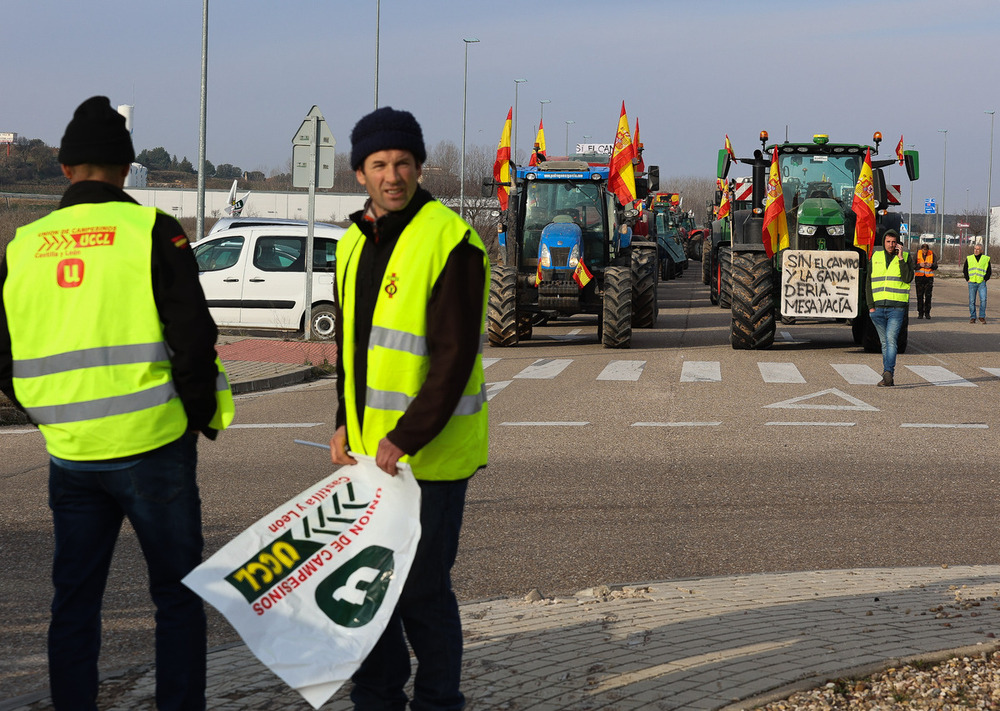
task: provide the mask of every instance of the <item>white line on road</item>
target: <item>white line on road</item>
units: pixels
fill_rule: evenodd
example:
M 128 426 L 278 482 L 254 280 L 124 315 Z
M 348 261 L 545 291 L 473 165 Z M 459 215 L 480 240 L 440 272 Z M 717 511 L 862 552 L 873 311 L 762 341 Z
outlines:
M 570 331 L 566 334 L 562 335 L 553 335 L 549 337 L 555 340 L 578 340 L 583 337 L 579 336 L 580 332 L 581 334 L 582 329 L 578 328 Z
M 943 367 L 937 366 L 911 366 L 907 365 L 906 368 L 920 377 L 937 386 L 964 387 L 977 387 L 975 384 L 963 378 Z
M 857 385 L 873 385 L 881 381 L 881 375 L 869 366 L 865 365 L 851 364 L 832 364 L 832 366 L 844 379 L 848 384 Z
M 988 425 L 984 423 L 962 423 L 958 424 L 952 423 L 901 423 L 900 428 L 935 428 L 958 429 L 989 429 Z
M 762 362 L 758 364 L 761 375 L 764 381 L 770 383 L 805 383 L 805 380 L 793 363 L 784 363 Z
M 685 361 L 683 364 L 680 382 L 721 382 L 721 367 L 719 361 Z
M 499 358 L 482 358 L 482 362 L 484 370 L 502 359 Z
M 720 421 L 704 421 L 702 422 L 694 421 L 688 422 L 637 422 L 632 424 L 633 427 L 689 427 L 712 426 L 718 426 L 723 423 Z
M 618 360 L 614 360 L 609 363 L 597 377 L 597 380 L 616 381 L 638 381 L 643 371 L 646 361 Z
M 517 379 L 550 379 L 554 378 L 562 372 L 572 361 L 571 359 L 539 359 L 530 365 L 524 368 L 521 372 L 514 376 Z
M 501 426 L 585 426 L 591 424 L 587 422 L 555 421 L 527 421 L 525 422 L 501 422 Z
M 764 406 L 766 408 L 841 410 L 870 411 L 879 411 L 877 408 L 836 388 L 832 388 Z M 825 402 L 812 402 L 819 399 L 827 398 L 827 396 L 832 396 L 850 404 L 833 404 Z
M 228 429 L 254 429 L 277 428 L 309 428 L 323 425 L 326 423 L 265 423 L 261 424 L 231 424 Z
M 766 426 L 814 426 L 837 427 L 852 427 L 857 424 L 854 422 L 786 422 L 772 421 L 770 422 L 765 422 Z
M 8 430 L 0 428 L 0 434 L 7 435 L 19 434 L 40 433 L 40 430 L 36 429 L 24 429 Z
M 487 401 L 491 400 L 496 395 L 506 387 L 512 383 L 512 380 L 507 380 L 505 381 L 500 381 L 493 383 L 486 383 L 487 389 Z
M 989 368 L 983 367 L 981 369 L 999 378 L 1000 378 L 1000 368 Z

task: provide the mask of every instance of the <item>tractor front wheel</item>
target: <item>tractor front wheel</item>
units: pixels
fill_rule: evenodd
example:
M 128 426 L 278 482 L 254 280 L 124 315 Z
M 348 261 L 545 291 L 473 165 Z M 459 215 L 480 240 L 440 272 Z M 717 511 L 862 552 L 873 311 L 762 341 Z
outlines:
M 604 293 L 602 306 L 603 314 L 601 326 L 603 346 L 607 348 L 630 348 L 632 325 L 632 293 L 631 270 L 627 267 L 608 267 L 605 271 Z
M 657 254 L 655 249 L 633 249 L 631 257 L 631 274 L 633 298 L 632 326 L 636 328 L 651 328 L 655 326 L 658 313 L 657 288 L 658 277 Z
M 771 260 L 762 252 L 737 252 L 732 255 L 731 332 L 731 344 L 733 349 L 744 350 L 769 348 L 773 343 L 776 329 L 773 287 L 774 278 Z
M 489 296 L 487 313 L 488 319 L 487 327 L 488 339 L 491 346 L 503 347 L 516 346 L 519 341 L 519 328 L 516 304 L 517 295 L 516 290 L 516 271 L 511 267 L 495 266 L 491 271 Z

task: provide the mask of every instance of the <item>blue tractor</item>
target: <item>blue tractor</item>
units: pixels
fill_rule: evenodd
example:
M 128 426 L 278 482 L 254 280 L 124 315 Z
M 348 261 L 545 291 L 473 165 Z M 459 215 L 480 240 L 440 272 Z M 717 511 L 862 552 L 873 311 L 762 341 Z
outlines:
M 656 292 L 658 277 L 657 246 L 654 238 L 633 236 L 633 228 L 641 212 L 619 204 L 613 192 L 608 190 L 609 167 L 580 160 L 558 160 L 516 169 L 506 213 L 501 217 L 498 262 L 492 267 L 488 316 L 488 338 L 492 346 L 512 346 L 531 338 L 533 325 L 561 316 L 596 314 L 598 322 L 598 338 L 607 348 L 629 348 L 633 327 L 649 328 L 654 325 L 658 314 Z M 648 192 L 646 178 L 637 179 L 637 191 Z M 483 185 L 491 190 L 494 184 L 488 179 Z

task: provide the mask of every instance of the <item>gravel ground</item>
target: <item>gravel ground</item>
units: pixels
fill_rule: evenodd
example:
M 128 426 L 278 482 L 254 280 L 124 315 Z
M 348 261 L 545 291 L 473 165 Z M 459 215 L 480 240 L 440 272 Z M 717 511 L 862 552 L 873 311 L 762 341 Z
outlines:
M 946 711 L 956 709 L 1000 709 L 1000 651 L 981 655 L 956 657 L 934 665 L 917 663 L 889 669 L 864 679 L 837 679 L 820 688 L 794 694 L 785 700 L 772 702 L 755 708 L 766 711 L 817 710 L 852 710 L 888 711 L 892 709 L 932 709 Z

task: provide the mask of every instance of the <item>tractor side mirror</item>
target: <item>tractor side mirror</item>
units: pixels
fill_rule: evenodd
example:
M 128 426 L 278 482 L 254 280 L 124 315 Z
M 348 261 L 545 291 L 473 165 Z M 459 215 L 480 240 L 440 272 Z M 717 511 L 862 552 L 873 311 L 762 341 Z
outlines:
M 483 178 L 481 188 L 481 196 L 485 198 L 492 197 L 494 193 L 494 189 L 495 185 L 493 180 L 490 176 L 490 178 Z
M 647 174 L 648 192 L 653 193 L 658 192 L 660 188 L 659 181 L 659 166 L 652 165 L 647 168 Z
M 919 155 L 917 150 L 906 150 L 904 153 L 904 162 L 907 174 L 910 181 L 916 181 L 919 177 Z
M 728 151 L 724 148 L 718 150 L 717 167 L 717 178 L 726 179 L 731 166 L 731 158 Z

